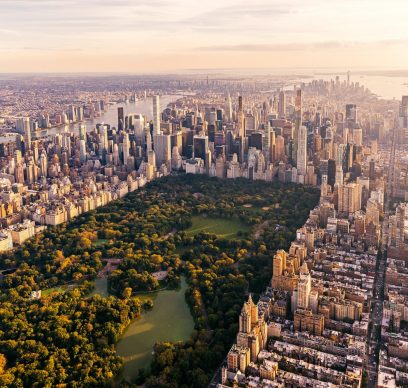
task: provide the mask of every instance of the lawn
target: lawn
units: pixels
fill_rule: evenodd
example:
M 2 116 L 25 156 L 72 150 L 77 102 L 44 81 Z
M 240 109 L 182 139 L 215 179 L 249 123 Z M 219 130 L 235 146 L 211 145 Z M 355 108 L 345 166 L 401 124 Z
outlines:
M 195 235 L 199 233 L 206 233 L 215 234 L 221 238 L 230 239 L 238 238 L 237 234 L 239 231 L 244 232 L 248 232 L 251 230 L 247 225 L 236 219 L 213 218 L 201 216 L 192 216 L 192 226 L 186 230 L 187 235 Z
M 61 293 L 65 292 L 68 288 L 68 286 L 67 285 L 63 285 L 61 286 L 53 287 L 48 289 L 42 290 L 42 296 L 46 297 L 55 292 Z
M 93 244 L 98 247 L 103 245 L 104 244 L 109 242 L 111 240 L 105 239 L 99 239 Z

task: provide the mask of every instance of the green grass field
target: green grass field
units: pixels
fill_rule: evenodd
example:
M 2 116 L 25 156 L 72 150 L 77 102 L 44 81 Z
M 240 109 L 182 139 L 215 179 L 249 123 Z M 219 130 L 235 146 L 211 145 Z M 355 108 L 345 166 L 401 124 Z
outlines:
M 66 292 L 65 291 L 69 288 L 65 285 L 60 286 L 56 287 L 55 287 L 43 290 L 42 291 L 42 296 L 46 297 L 55 292 L 60 293 Z
M 107 239 L 99 239 L 93 244 L 98 247 L 103 245 L 104 244 L 109 242 L 109 240 Z
M 237 234 L 239 231 L 244 232 L 249 232 L 249 227 L 240 221 L 236 219 L 213 218 L 200 216 L 192 216 L 192 226 L 186 230 L 187 235 L 195 235 L 199 233 L 206 233 L 215 234 L 221 238 L 230 239 L 237 238 Z

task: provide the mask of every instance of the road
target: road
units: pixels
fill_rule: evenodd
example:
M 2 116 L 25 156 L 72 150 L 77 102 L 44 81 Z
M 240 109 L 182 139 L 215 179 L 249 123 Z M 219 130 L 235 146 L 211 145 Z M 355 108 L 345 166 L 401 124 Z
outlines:
M 375 279 L 374 283 L 373 298 L 371 302 L 370 313 L 370 319 L 368 339 L 369 352 L 365 367 L 368 375 L 367 380 L 367 387 L 377 387 L 379 358 L 379 354 L 381 347 L 381 326 L 383 311 L 384 292 L 387 256 L 386 245 L 386 237 L 388 233 L 388 212 L 386 212 L 382 227 L 382 243 L 379 248 L 379 254 L 377 258 Z

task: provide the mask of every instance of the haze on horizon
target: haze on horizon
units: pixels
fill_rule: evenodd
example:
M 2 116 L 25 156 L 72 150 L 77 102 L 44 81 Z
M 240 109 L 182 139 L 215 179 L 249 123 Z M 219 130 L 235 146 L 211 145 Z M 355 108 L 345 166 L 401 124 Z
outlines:
M 297 0 L 255 0 L 249 1 L 215 0 L 148 0 L 0 0 L 2 23 L 0 27 L 0 73 L 14 72 L 156 72 L 175 71 L 188 68 L 201 69 L 224 68 L 345 67 L 408 68 L 408 30 L 405 25 L 408 6 L 406 0 Z

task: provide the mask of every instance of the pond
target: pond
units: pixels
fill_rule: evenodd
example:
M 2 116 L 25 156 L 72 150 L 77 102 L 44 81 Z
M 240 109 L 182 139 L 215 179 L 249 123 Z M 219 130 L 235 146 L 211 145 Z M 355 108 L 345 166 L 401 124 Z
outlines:
M 152 310 L 147 312 L 133 322 L 127 329 L 118 343 L 116 349 L 118 355 L 124 357 L 124 366 L 121 377 L 129 381 L 133 380 L 137 375 L 139 368 L 149 368 L 152 358 L 152 352 L 155 342 L 168 341 L 174 342 L 187 340 L 190 336 L 194 327 L 194 322 L 187 304 L 185 300 L 185 292 L 187 288 L 186 280 L 183 276 L 181 279 L 181 287 L 176 290 L 166 290 L 155 293 L 139 295 L 140 299 L 152 298 L 154 302 L 154 306 Z
M 94 284 L 94 289 L 90 295 L 91 296 L 98 294 L 103 297 L 105 297 L 109 296 L 108 290 L 107 279 L 108 278 L 96 278 Z

